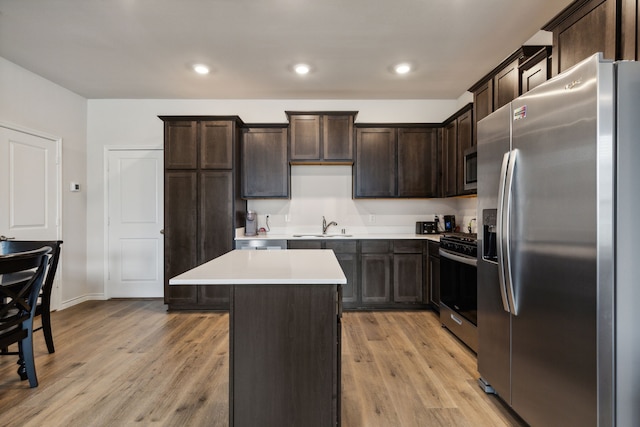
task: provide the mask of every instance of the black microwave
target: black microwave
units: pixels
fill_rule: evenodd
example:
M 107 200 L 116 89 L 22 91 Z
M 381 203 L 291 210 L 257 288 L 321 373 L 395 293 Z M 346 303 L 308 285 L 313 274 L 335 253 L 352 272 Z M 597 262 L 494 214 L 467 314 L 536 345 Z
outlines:
M 463 166 L 464 178 L 464 190 L 472 190 L 477 189 L 477 145 L 469 148 L 464 151 L 464 162 Z

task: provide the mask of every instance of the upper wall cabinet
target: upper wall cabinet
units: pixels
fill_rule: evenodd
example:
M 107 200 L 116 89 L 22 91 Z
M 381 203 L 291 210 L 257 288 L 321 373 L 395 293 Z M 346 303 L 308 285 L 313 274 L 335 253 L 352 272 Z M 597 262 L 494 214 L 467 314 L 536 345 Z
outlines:
M 520 85 L 522 93 L 525 93 L 546 81 L 550 78 L 551 68 L 551 47 L 547 47 L 542 49 L 537 53 L 520 65 L 520 76 L 521 80 Z
M 242 187 L 242 197 L 246 199 L 253 198 L 289 198 L 290 181 L 289 164 L 287 158 L 287 125 L 266 125 L 262 126 L 248 125 L 243 131 L 241 155 Z
M 464 190 L 464 153 L 475 144 L 472 137 L 474 125 L 472 104 L 468 104 L 446 120 L 442 129 L 441 167 L 442 173 L 441 179 L 442 191 L 442 196 L 447 197 L 471 194 L 477 193 L 475 190 Z
M 514 99 L 518 96 L 523 93 L 521 82 L 522 64 L 526 62 L 531 57 L 541 52 L 548 52 L 546 46 L 523 46 L 511 55 L 468 90 L 474 94 L 474 109 L 473 114 L 475 123 Z M 473 141 L 475 142 L 477 138 L 474 125 Z
M 438 129 L 434 127 L 408 126 L 374 127 L 356 127 L 356 159 L 354 169 L 354 198 L 429 198 L 438 196 Z
M 314 163 L 353 162 L 353 133 L 355 116 L 358 112 L 296 112 L 286 111 L 290 124 L 290 160 L 294 163 Z
M 553 33 L 553 47 L 552 76 L 560 73 L 588 57 L 598 52 L 602 52 L 605 59 L 617 60 L 621 59 L 638 60 L 638 0 L 577 0 L 570 5 L 542 28 Z

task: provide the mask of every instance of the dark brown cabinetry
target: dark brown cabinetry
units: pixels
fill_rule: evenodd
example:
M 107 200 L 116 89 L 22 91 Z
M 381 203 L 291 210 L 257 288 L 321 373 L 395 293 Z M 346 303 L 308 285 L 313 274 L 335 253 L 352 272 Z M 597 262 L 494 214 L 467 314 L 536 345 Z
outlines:
M 355 197 L 394 197 L 396 190 L 396 177 L 397 173 L 396 154 L 396 129 L 390 128 L 358 128 L 356 132 L 356 162 L 354 168 Z
M 194 117 L 160 116 L 164 123 L 165 143 L 165 212 L 164 223 L 165 289 L 165 303 L 172 309 L 228 309 L 229 296 L 227 287 L 193 286 L 168 286 L 168 279 L 232 250 L 235 228 L 242 223 L 242 216 L 246 209 L 246 203 L 240 199 L 239 182 L 239 142 L 242 123 L 238 117 L 220 117 L 200 116 Z
M 344 310 L 397 309 L 412 309 L 429 307 L 429 303 L 424 271 L 426 265 L 423 259 L 426 255 L 426 243 L 421 239 L 391 240 L 288 240 L 288 249 L 333 249 L 347 279 L 347 284 L 343 285 L 342 299 Z
M 436 128 L 409 127 L 407 128 L 398 128 L 397 154 L 397 196 L 404 198 L 425 198 L 438 196 L 438 132 Z
M 640 60 L 639 52 L 640 8 L 637 0 L 576 0 L 542 28 L 553 33 L 552 76 L 560 73 L 597 52 L 602 52 L 605 59 L 618 60 Z
M 427 289 L 425 293 L 428 297 L 426 303 L 430 304 L 432 308 L 439 311 L 440 301 L 440 268 L 439 243 L 435 242 L 429 241 L 427 245 L 427 250 L 425 254 L 425 284 Z
M 289 198 L 290 179 L 289 166 L 287 159 L 287 127 L 282 125 L 264 126 L 256 126 L 252 125 L 243 130 L 242 145 L 242 180 L 242 198 Z
M 354 308 L 357 306 L 359 285 L 358 274 L 358 242 L 354 240 L 326 241 L 316 240 L 290 240 L 287 244 L 288 249 L 329 249 L 333 250 L 347 280 L 347 284 L 342 286 L 342 301 L 345 309 Z
M 317 112 L 311 113 L 286 111 L 290 124 L 290 160 L 295 163 L 342 162 L 353 162 L 353 131 L 356 112 Z
M 622 29 L 629 14 L 623 6 L 630 6 L 637 1 L 619 0 L 580 0 L 573 3 L 546 25 L 542 29 L 553 32 L 553 47 L 552 76 L 564 71 L 586 58 L 601 51 L 606 59 L 635 59 L 635 38 L 635 28 L 628 32 Z M 625 16 L 618 19 L 620 12 L 625 12 Z M 633 22 L 634 27 L 637 23 Z
M 473 146 L 473 128 L 474 128 L 472 104 L 468 104 L 445 121 L 442 131 L 442 141 L 441 160 L 442 176 L 441 180 L 442 190 L 442 196 L 448 197 L 475 193 L 475 190 L 464 190 L 464 157 L 465 151 Z
M 522 93 L 525 93 L 551 78 L 551 47 L 546 47 L 520 65 L 521 75 L 521 89 Z
M 393 301 L 401 303 L 420 303 L 422 300 L 423 286 L 423 242 L 419 240 L 395 240 L 393 252 Z
M 229 426 L 300 426 L 311 427 L 340 426 L 341 374 L 341 327 L 338 297 L 340 285 L 292 285 L 239 285 L 233 287 L 231 308 L 229 317 L 230 329 L 229 358 L 230 362 L 229 389 Z
M 392 270 L 391 241 L 385 240 L 362 240 L 361 242 L 362 300 L 363 305 L 389 304 L 392 300 L 391 295 L 391 274 Z
M 547 51 L 545 46 L 523 46 L 516 51 L 468 90 L 474 94 L 474 100 L 473 104 L 474 108 L 473 114 L 474 118 L 474 124 L 494 111 L 503 106 L 523 93 L 521 86 L 521 65 L 532 56 L 542 51 Z M 473 130 L 473 141 L 476 141 L 477 136 L 474 125 Z
M 413 126 L 379 127 L 356 127 L 356 160 L 354 168 L 354 198 L 419 198 L 438 197 L 438 131 L 436 127 Z

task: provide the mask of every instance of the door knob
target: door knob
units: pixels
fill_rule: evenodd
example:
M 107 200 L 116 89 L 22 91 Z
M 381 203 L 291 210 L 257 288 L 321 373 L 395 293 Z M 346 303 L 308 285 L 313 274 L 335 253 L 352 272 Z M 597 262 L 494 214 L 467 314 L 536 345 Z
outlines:
M 159 233 L 164 235 L 164 229 L 161 229 L 160 231 L 161 232 Z

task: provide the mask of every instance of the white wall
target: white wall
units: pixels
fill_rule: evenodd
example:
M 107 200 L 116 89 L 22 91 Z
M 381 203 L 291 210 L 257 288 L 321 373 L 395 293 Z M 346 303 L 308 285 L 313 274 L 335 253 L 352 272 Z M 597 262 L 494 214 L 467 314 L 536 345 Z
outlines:
M 458 223 L 466 225 L 470 219 L 475 217 L 476 198 L 420 199 L 352 199 L 352 166 L 291 166 L 291 200 L 249 200 L 248 208 L 257 212 L 259 227 L 265 227 L 267 214 L 269 217 L 269 225 L 273 233 L 317 233 L 321 231 L 322 217 L 325 216 L 327 221 L 336 221 L 339 225 L 330 229 L 331 233 L 338 233 L 345 229 L 345 234 L 414 233 L 416 221 L 432 221 L 435 215 L 455 214 Z
M 61 276 L 61 299 L 63 307 L 74 303 L 89 293 L 86 283 L 86 270 L 87 266 L 86 249 L 87 236 L 86 231 L 86 148 L 87 100 L 0 57 L 0 121 L 62 139 L 62 237 L 63 243 L 61 267 L 58 271 Z M 79 182 L 84 190 L 76 194 L 68 191 L 70 181 Z

